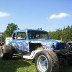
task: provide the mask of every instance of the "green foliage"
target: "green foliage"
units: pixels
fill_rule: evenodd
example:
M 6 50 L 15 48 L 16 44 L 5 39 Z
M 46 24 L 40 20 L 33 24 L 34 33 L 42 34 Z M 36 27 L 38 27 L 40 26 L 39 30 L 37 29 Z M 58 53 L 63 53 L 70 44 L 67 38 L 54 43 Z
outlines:
M 0 59 L 0 72 L 37 72 L 36 69 L 35 65 L 32 61 L 28 60 L 25 60 L 18 57 L 13 57 L 12 60 L 4 60 Z M 60 66 L 59 71 L 60 72 L 72 72 L 72 66 L 66 65 L 62 66 L 64 65 Z
M 0 42 L 3 42 L 4 41 L 4 37 L 2 36 L 3 34 L 4 33 L 0 32 Z
M 0 72 L 36 72 L 35 64 L 33 63 L 31 62 L 33 61 L 29 61 L 19 58 L 21 57 L 13 57 L 12 60 L 4 60 L 0 59 Z
M 3 34 L 4 37 L 11 37 L 14 30 L 15 30 L 19 27 L 15 24 L 13 23 L 12 23 L 8 24 L 8 26 L 6 28 L 5 32 Z
M 49 32 L 50 39 L 57 39 L 65 41 L 72 40 L 72 26 L 67 26 L 65 29 L 65 26 L 63 30 L 61 29 L 55 30 L 57 31 Z

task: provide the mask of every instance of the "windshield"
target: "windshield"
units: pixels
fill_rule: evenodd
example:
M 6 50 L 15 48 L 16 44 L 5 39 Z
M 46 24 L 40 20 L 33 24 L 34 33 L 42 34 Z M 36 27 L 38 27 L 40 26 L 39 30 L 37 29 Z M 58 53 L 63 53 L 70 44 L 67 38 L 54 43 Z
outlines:
M 26 39 L 26 33 L 24 32 L 18 32 L 17 35 L 17 39 L 19 40 Z
M 48 39 L 48 32 L 44 31 L 28 31 L 29 40 L 30 39 Z

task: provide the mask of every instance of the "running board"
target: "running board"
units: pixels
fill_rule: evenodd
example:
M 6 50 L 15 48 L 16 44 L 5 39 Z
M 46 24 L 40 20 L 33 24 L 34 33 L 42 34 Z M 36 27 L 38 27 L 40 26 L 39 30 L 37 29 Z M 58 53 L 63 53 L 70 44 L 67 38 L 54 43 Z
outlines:
M 32 51 L 30 55 L 23 55 L 23 58 L 28 59 L 34 59 L 35 55 L 39 52 L 43 50 L 34 50 L 36 51 Z

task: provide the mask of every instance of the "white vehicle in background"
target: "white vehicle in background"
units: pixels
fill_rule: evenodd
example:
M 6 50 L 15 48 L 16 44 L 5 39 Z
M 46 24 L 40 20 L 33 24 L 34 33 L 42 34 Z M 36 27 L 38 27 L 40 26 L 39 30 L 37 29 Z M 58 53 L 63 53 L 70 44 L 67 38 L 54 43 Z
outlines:
M 5 45 L 7 45 L 12 41 L 12 37 L 6 37 L 5 41 Z

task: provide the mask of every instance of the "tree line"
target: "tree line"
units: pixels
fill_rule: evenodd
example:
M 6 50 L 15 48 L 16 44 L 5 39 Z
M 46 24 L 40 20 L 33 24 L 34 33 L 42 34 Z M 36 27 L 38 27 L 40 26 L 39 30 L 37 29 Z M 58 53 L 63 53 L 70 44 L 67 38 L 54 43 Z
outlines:
M 72 39 L 72 26 L 68 26 L 66 27 L 62 28 L 64 29 L 58 29 L 55 31 L 50 31 L 48 32 L 50 40 L 51 39 L 55 39 L 65 41 L 71 41 Z M 17 25 L 18 24 L 13 23 L 9 23 L 7 27 L 6 26 L 6 30 L 2 33 L 2 40 L 0 37 L 0 41 L 3 40 L 4 41 L 6 37 L 11 37 L 14 30 L 15 30 L 19 29 Z M 42 28 L 41 29 L 42 31 Z
M 55 31 L 49 31 L 49 38 L 52 39 L 56 39 L 64 41 L 71 41 L 72 39 L 72 26 L 66 26 L 68 27 L 64 27 L 63 29 L 58 29 Z

